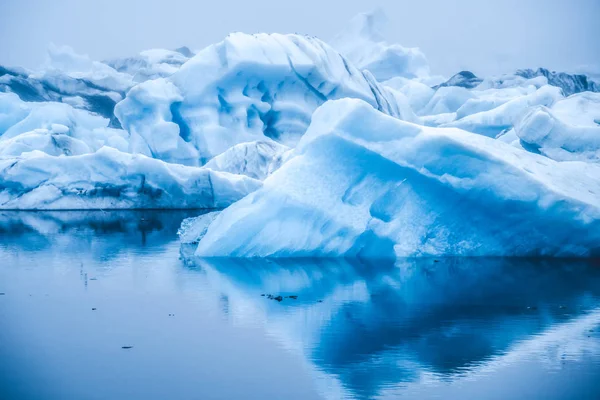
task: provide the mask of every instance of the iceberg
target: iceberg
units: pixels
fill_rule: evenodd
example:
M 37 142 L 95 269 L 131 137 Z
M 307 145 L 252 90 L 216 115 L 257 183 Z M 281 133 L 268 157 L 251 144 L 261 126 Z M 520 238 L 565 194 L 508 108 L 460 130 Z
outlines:
M 70 47 L 64 46 L 60 47 L 51 45 L 48 51 L 48 59 L 39 71 L 30 71 L 22 69 L 0 67 L 0 92 L 17 94 L 21 100 L 28 102 L 60 102 L 95 113 L 109 119 L 111 127 L 120 128 L 119 122 L 114 116 L 113 111 L 116 103 L 123 99 L 126 93 L 134 84 L 130 75 L 120 73 L 106 64 L 90 60 L 88 56 L 76 54 Z
M 25 152 L 36 150 L 42 151 L 50 155 L 79 155 L 93 152 L 106 145 L 124 151 L 128 149 L 129 134 L 121 129 L 110 128 L 110 120 L 101 116 L 76 108 L 64 103 L 54 102 L 24 102 L 14 93 L 0 93 L 0 156 L 18 156 Z
M 600 93 L 583 92 L 558 101 L 551 108 L 540 106 L 532 109 L 515 125 L 515 133 L 524 147 L 558 161 L 572 161 L 577 160 L 581 161 L 600 162 L 600 110 Z
M 387 116 L 357 98 L 326 102 L 314 113 L 310 127 L 287 162 L 264 181 L 263 187 L 221 212 L 209 226 L 196 248 L 196 255 L 203 257 L 332 257 L 387 258 L 418 256 L 595 256 L 600 255 L 600 165 L 580 162 L 560 163 L 487 137 L 455 129 L 423 127 Z
M 514 98 L 492 109 L 468 115 L 463 118 L 447 123 L 439 125 L 443 127 L 453 127 L 479 134 L 491 137 L 495 137 L 511 129 L 528 111 L 531 107 L 540 106 L 551 106 L 557 101 L 563 98 L 561 93 L 561 89 L 550 85 L 546 85 L 532 93 Z M 461 106 L 466 106 L 466 100 Z M 449 88 L 441 88 L 440 90 Z
M 397 77 L 402 77 L 411 79 L 429 76 L 429 66 L 425 55 L 417 48 L 406 48 L 398 44 L 389 44 L 385 41 L 382 31 L 387 19 L 382 9 L 373 12 L 360 14 L 351 20 L 349 26 L 341 32 L 330 42 L 333 47 L 339 51 L 351 62 L 360 69 L 365 69 L 372 73 L 375 78 L 381 82 Z
M 296 35 L 233 33 L 221 42 L 207 47 L 184 64 L 171 76 L 162 80 L 147 81 L 131 89 L 126 98 L 116 106 L 115 113 L 123 127 L 138 137 L 141 143 L 134 148 L 148 147 L 144 153 L 166 161 L 173 161 L 191 165 L 203 165 L 213 157 L 238 144 L 269 138 L 287 146 L 294 146 L 306 130 L 315 109 L 329 99 L 360 98 L 384 113 L 402 118 L 402 113 L 396 102 L 396 98 L 386 87 L 379 85 L 370 73 L 359 71 L 335 50 L 316 38 Z
M 542 68 L 538 68 L 537 70 L 527 69 L 517 70 L 515 74 L 527 79 L 532 79 L 538 77 L 545 77 L 550 85 L 556 86 L 561 88 L 565 96 L 569 96 L 573 94 L 589 91 L 590 92 L 600 92 L 600 85 L 589 78 L 585 75 L 581 74 L 570 74 L 562 72 L 549 71 L 548 69 Z
M 77 209 L 187 209 L 224 208 L 262 186 L 261 182 L 247 177 L 213 171 L 209 169 L 170 164 L 140 155 L 132 155 L 104 146 L 95 153 L 76 156 L 52 156 L 40 151 L 27 152 L 17 157 L 0 158 L 0 209 L 44 210 Z

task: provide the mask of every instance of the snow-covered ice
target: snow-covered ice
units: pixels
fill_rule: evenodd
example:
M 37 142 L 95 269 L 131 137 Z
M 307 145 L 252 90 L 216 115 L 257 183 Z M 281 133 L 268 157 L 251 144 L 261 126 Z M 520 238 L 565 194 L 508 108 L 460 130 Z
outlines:
M 174 165 L 140 155 L 130 155 L 109 147 L 104 147 L 94 153 L 77 156 L 51 156 L 40 151 L 27 152 L 18 157 L 0 158 L 0 209 L 137 209 L 160 208 L 220 208 L 228 206 L 261 186 L 261 182 L 248 177 L 213 171 L 209 169 Z
M 596 162 L 600 162 L 600 124 L 596 121 L 600 121 L 600 93 L 582 92 L 557 102 L 551 108 L 540 106 L 532 109 L 515 125 L 515 134 L 526 147 L 559 161 L 571 161 L 576 160 Z
M 586 256 L 600 254 L 600 165 L 580 162 L 559 163 L 490 138 L 455 129 L 430 128 L 400 121 L 379 112 L 360 100 L 346 99 L 327 103 L 316 111 L 309 129 L 300 142 L 293 157 L 265 181 L 263 187 L 226 209 L 212 222 L 197 248 L 197 256 L 267 257 L 380 257 L 453 255 L 458 256 L 490 255 L 517 256 Z
M 17 156 L 27 151 L 39 150 L 51 155 L 78 155 L 93 152 L 106 145 L 124 151 L 128 149 L 129 134 L 121 129 L 109 128 L 110 120 L 84 110 L 74 108 L 68 104 L 56 102 L 24 102 L 14 93 L 0 93 L 0 156 Z
M 294 146 L 307 129 L 313 111 L 327 100 L 349 97 L 362 99 L 384 113 L 402 118 L 402 112 L 396 103 L 396 98 L 386 87 L 379 85 L 370 73 L 360 71 L 329 46 L 317 38 L 295 35 L 233 33 L 221 42 L 207 47 L 183 65 L 176 73 L 163 80 L 148 81 L 133 88 L 124 101 L 118 104 L 115 112 L 124 127 L 144 141 L 136 146 L 136 151 L 168 161 L 185 162 L 180 155 L 174 161 L 171 156 L 183 154 L 188 165 L 202 165 L 215 156 L 237 144 L 269 138 L 288 146 Z M 154 120 L 158 126 L 148 126 Z M 187 158 L 195 154 L 196 161 Z M 146 145 L 148 150 L 140 151 Z

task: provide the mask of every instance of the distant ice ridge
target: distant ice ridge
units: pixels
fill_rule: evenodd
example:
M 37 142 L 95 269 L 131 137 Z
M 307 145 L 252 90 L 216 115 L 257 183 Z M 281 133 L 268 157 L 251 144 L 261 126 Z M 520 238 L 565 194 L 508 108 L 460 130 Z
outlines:
M 261 186 L 261 182 L 247 177 L 212 171 L 208 169 L 169 164 L 140 155 L 131 155 L 106 146 L 94 153 L 67 157 L 63 156 L 55 157 L 39 151 L 28 152 L 18 157 L 0 158 L 0 209 L 142 209 L 220 208 L 228 206 Z
M 134 83 L 130 76 L 118 72 L 109 66 L 102 63 L 90 60 L 87 56 L 77 54 L 68 46 L 59 47 L 51 45 L 48 50 L 48 58 L 43 67 L 38 71 L 29 71 L 22 69 L 0 67 L 0 92 L 8 92 L 16 94 L 21 100 L 29 102 L 45 102 L 50 101 L 68 104 L 76 108 L 86 110 L 97 114 L 109 119 L 111 127 L 120 128 L 120 124 L 113 114 L 115 104 L 124 98 L 125 94 Z
M 522 150 L 496 140 L 456 129 L 423 127 L 386 116 L 360 100 L 344 99 L 326 103 L 315 112 L 310 128 L 301 140 L 289 161 L 264 181 L 264 186 L 220 213 L 209 226 L 199 243 L 196 254 L 200 256 L 263 257 L 328 257 L 389 258 L 411 256 L 585 256 L 600 255 L 600 165 L 580 162 L 561 163 Z
M 195 54 L 185 46 L 175 50 L 155 49 L 143 51 L 139 55 L 131 57 L 114 59 L 105 61 L 105 63 L 119 72 L 126 73 L 132 76 L 133 80 L 137 83 L 152 79 L 168 77 L 174 73 L 188 60 Z
M 385 14 L 381 9 L 373 12 L 360 14 L 351 20 L 349 26 L 341 32 L 330 42 L 332 46 L 343 54 L 352 63 L 360 69 L 366 69 L 379 81 L 385 81 L 395 77 L 414 78 L 423 78 L 429 76 L 429 66 L 425 56 L 418 48 L 406 48 L 398 44 L 389 44 L 385 41 L 382 31 L 387 21 Z
M 513 128 L 513 127 L 531 107 L 542 106 L 551 106 L 557 101 L 563 99 L 560 88 L 547 85 L 528 94 L 517 96 L 510 96 L 504 97 L 498 93 L 494 93 L 493 98 L 484 99 L 480 98 L 471 103 L 470 111 L 475 113 L 464 112 L 464 117 L 439 125 L 445 127 L 454 127 L 491 137 L 495 137 Z M 466 99 L 461 106 L 456 110 L 457 116 L 462 116 L 460 112 L 468 105 Z M 462 88 L 452 87 L 438 89 L 467 90 Z M 452 112 L 452 108 L 448 111 Z M 482 92 L 482 97 L 485 96 Z
M 538 68 L 537 70 L 527 69 L 521 69 L 512 74 L 505 74 L 500 76 L 483 79 L 478 77 L 473 73 L 469 71 L 461 71 L 442 84 L 435 86 L 434 89 L 439 87 L 456 86 L 471 89 L 475 88 L 484 89 L 492 87 L 497 88 L 502 88 L 518 86 L 525 86 L 530 82 L 540 82 L 561 88 L 562 92 L 566 96 L 587 91 L 592 92 L 600 92 L 600 84 L 592 80 L 594 79 L 582 74 L 572 74 L 561 72 L 550 71 L 544 68 Z
M 260 140 L 271 139 L 287 146 L 294 146 L 307 129 L 313 111 L 327 100 L 348 97 L 362 99 L 381 112 L 397 117 L 410 119 L 413 115 L 403 115 L 404 108 L 399 105 L 404 96 L 378 84 L 369 72 L 361 72 L 331 47 L 316 38 L 296 35 L 235 33 L 230 35 L 223 41 L 205 48 L 168 78 L 147 81 L 131 89 L 126 98 L 116 106 L 115 113 L 123 127 L 131 133 L 132 151 L 167 161 L 201 166 L 215 156 L 238 144 Z
M 126 131 L 109 127 L 110 123 L 109 119 L 59 102 L 23 102 L 15 93 L 0 93 L 0 156 L 18 156 L 25 152 L 36 150 L 55 156 L 62 155 L 79 155 L 93 152 L 104 146 L 109 146 L 126 152 L 128 148 L 129 135 Z

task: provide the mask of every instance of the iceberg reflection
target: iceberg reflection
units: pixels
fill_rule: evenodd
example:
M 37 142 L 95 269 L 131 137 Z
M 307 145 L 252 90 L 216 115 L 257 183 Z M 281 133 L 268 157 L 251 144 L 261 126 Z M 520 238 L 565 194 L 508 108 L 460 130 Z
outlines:
M 193 248 L 181 247 L 187 266 L 204 272 L 212 286 L 228 299 L 227 313 L 236 321 L 253 321 L 262 317 L 268 332 L 286 347 L 301 354 L 308 364 L 325 384 L 330 397 L 376 397 L 426 379 L 443 382 L 457 380 L 504 363 L 535 355 L 559 364 L 566 357 L 579 357 L 582 350 L 598 353 L 597 340 L 586 338 L 588 332 L 600 324 L 600 270 L 590 261 L 484 258 L 440 259 L 405 259 L 392 264 L 377 264 L 335 259 L 305 260 L 268 260 L 204 259 L 193 257 Z M 566 349 L 556 351 L 557 342 L 569 343 Z M 281 303 L 262 295 L 282 296 Z

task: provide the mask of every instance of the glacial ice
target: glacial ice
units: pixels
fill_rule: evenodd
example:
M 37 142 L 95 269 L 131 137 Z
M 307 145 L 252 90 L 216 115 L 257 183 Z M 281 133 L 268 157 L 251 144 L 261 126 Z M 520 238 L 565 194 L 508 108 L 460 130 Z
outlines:
M 402 112 L 396 103 L 396 98 L 386 87 L 379 85 L 369 72 L 361 72 L 348 62 L 335 50 L 316 38 L 296 35 L 264 34 L 250 35 L 235 32 L 221 42 L 207 47 L 187 62 L 175 73 L 162 81 L 148 81 L 133 88 L 123 102 L 119 103 L 115 112 L 123 127 L 144 140 L 135 150 L 147 145 L 147 154 L 168 161 L 181 162 L 190 165 L 202 165 L 215 156 L 237 144 L 269 138 L 288 146 L 294 146 L 307 129 L 313 111 L 327 100 L 349 97 L 364 100 L 382 112 L 402 118 Z M 157 121 L 158 127 L 148 127 L 150 121 Z M 156 134 L 161 140 L 151 139 Z M 179 154 L 184 154 L 175 159 L 170 158 Z M 193 155 L 197 160 L 187 159 Z
M 226 246 L 236 255 L 351 255 L 504 254 L 499 249 L 505 245 L 509 254 L 587 255 L 598 250 L 579 238 L 596 224 L 596 202 L 579 199 L 580 193 L 561 181 L 584 182 L 591 197 L 598 197 L 596 172 L 600 162 L 600 121 L 598 85 L 586 76 L 527 69 L 500 76 L 481 78 L 465 70 L 448 79 L 430 75 L 426 57 L 418 50 L 387 43 L 382 34 L 385 17 L 379 12 L 358 15 L 329 45 L 311 36 L 235 33 L 195 54 L 186 48 L 146 50 L 134 56 L 98 62 L 65 46 L 50 46 L 46 63 L 39 70 L 0 67 L 0 208 L 189 208 L 224 207 L 267 184 L 211 221 L 188 224 L 193 241 L 207 233 L 198 248 L 207 254 L 227 255 Z M 507 218 L 526 239 L 517 247 L 507 221 L 495 221 L 482 205 L 495 204 L 498 210 L 510 210 Z M 558 233 L 542 238 L 541 231 L 556 222 L 566 220 L 572 240 Z M 532 197 L 507 194 L 491 179 L 490 170 L 506 185 L 522 186 Z M 227 234 L 217 247 L 208 244 L 221 233 L 241 229 L 242 242 L 235 244 Z M 469 206 L 474 212 L 462 218 L 450 215 L 451 206 L 438 200 L 441 192 L 459 212 Z M 289 218 L 260 226 L 269 215 L 277 221 L 281 210 L 290 210 Z M 507 232 L 497 235 L 480 220 L 505 227 Z M 266 246 L 262 241 L 274 234 L 282 242 Z M 296 230 L 292 236 L 280 233 L 280 229 Z M 382 139 L 386 128 L 395 139 Z M 348 177 L 335 175 L 347 170 Z
M 126 92 L 134 83 L 130 76 L 118 72 L 107 65 L 90 60 L 87 56 L 77 54 L 70 48 L 65 46 L 59 47 L 51 45 L 48 51 L 48 59 L 39 71 L 30 71 L 22 69 L 0 67 L 0 92 L 16 94 L 22 101 L 31 102 L 60 102 L 95 113 L 109 119 L 111 127 L 120 128 L 119 122 L 114 116 L 113 111 L 116 103 L 123 99 Z
M 110 122 L 107 118 L 78 109 L 64 103 L 54 102 L 24 102 L 14 93 L 0 93 L 0 156 L 17 156 L 24 152 L 35 150 L 39 150 L 51 155 L 78 155 L 93 152 L 106 145 L 116 148 L 122 151 L 127 151 L 129 136 L 126 131 L 109 127 Z
M 596 121 L 600 121 L 600 93 L 583 92 L 559 101 L 549 108 L 542 106 L 533 108 L 515 125 L 515 133 L 525 147 L 541 153 L 548 157 L 558 161 L 572 161 L 577 160 L 595 162 L 600 162 L 600 124 Z
M 385 41 L 382 30 L 388 20 L 382 10 L 377 10 L 373 12 L 360 14 L 351 20 L 349 26 L 341 32 L 330 42 L 333 47 L 340 52 L 352 63 L 360 69 L 366 69 L 380 82 L 396 77 L 413 78 L 419 78 L 429 75 L 429 66 L 425 55 L 417 48 L 406 48 L 398 44 L 389 44 Z
M 519 120 L 531 107 L 538 106 L 551 106 L 555 102 L 563 98 L 560 88 L 547 85 L 530 94 L 518 97 L 506 102 L 495 108 L 469 115 L 463 118 L 441 125 L 444 127 L 453 127 L 491 137 L 495 137 L 504 132 L 512 128 Z
M 215 218 L 219 215 L 220 211 L 214 211 L 195 217 L 187 218 L 183 220 L 177 234 L 181 243 L 186 244 L 197 244 L 205 234 L 209 225 L 213 222 Z
M 401 121 L 378 112 L 360 100 L 344 99 L 326 103 L 315 112 L 309 129 L 298 144 L 293 157 L 264 181 L 263 187 L 221 212 L 209 226 L 195 251 L 198 256 L 269 257 L 327 257 L 390 258 L 408 256 L 586 256 L 600 254 L 600 165 L 580 162 L 561 163 L 516 148 L 496 140 L 456 129 L 429 128 Z
M 271 140 L 264 140 L 235 145 L 223 153 L 213 158 L 204 166 L 215 171 L 219 171 L 228 172 L 233 174 L 244 175 L 259 180 L 263 180 L 280 166 L 280 159 L 291 149 L 285 146 Z
M 228 206 L 261 186 L 261 182 L 247 177 L 201 168 L 170 164 L 140 155 L 130 155 L 109 147 L 104 147 L 94 153 L 75 156 L 52 156 L 40 151 L 27 152 L 17 157 L 0 158 L 0 209 L 101 209 L 220 208 Z

